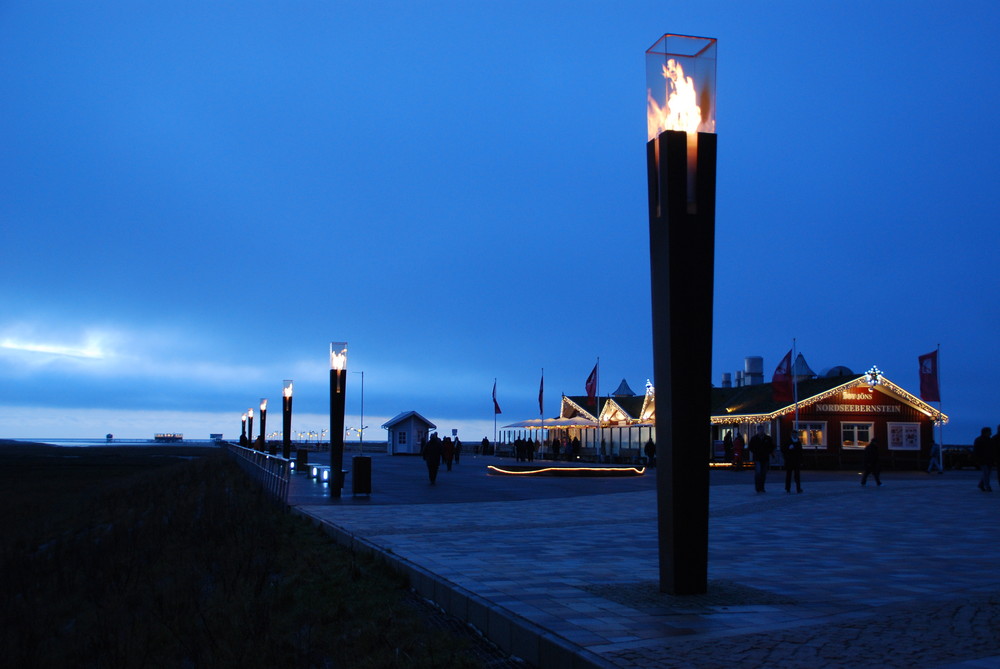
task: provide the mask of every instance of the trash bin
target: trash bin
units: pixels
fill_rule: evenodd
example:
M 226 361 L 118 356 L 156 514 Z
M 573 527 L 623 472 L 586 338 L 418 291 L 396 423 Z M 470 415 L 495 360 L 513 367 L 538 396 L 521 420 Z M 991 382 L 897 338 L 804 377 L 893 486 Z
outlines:
M 296 472 L 300 473 L 309 474 L 309 451 L 302 449 L 298 449 L 296 452 Z
M 352 460 L 353 464 L 352 485 L 352 494 L 357 495 L 362 494 L 367 495 L 371 495 L 371 468 L 372 458 L 367 456 L 355 456 Z

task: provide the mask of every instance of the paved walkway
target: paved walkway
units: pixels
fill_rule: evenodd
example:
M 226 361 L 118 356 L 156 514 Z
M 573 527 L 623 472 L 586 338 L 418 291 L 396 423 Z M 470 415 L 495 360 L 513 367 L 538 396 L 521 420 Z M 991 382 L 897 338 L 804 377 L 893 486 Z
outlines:
M 452 472 L 441 470 L 436 486 L 429 486 L 421 459 L 375 455 L 371 497 L 352 497 L 350 477 L 341 500 L 330 500 L 325 486 L 297 475 L 289 499 L 297 510 L 326 525 L 334 536 L 360 550 L 375 552 L 408 574 L 415 590 L 475 627 L 508 652 L 537 667 L 963 667 L 1000 667 L 1000 557 L 996 533 L 1000 511 L 1000 494 L 977 491 L 978 472 L 956 471 L 943 475 L 886 472 L 881 486 L 862 487 L 854 472 L 804 472 L 804 494 L 785 494 L 782 471 L 772 471 L 766 495 L 753 492 L 752 472 L 712 471 L 708 594 L 678 598 L 659 593 L 654 473 L 638 478 L 531 478 L 488 476 L 486 467 L 494 458 L 465 456 Z

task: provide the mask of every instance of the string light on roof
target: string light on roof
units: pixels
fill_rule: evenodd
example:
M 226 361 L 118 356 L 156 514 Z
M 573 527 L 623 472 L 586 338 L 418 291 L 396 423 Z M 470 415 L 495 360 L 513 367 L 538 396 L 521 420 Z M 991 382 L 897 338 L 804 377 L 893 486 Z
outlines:
M 880 371 L 877 366 L 873 365 L 867 372 L 867 382 L 870 387 L 879 386 L 882 375 L 881 369 Z

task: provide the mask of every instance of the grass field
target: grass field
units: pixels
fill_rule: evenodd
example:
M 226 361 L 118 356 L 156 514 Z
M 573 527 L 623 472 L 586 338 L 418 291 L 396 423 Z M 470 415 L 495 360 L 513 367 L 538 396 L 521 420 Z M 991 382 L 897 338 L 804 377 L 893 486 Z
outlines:
M 357 557 L 336 545 L 322 531 L 267 499 L 221 451 L 212 448 L 156 447 L 63 448 L 0 443 L 0 594 L 0 646 L 7 667 L 471 667 L 484 665 L 474 642 L 428 622 L 426 604 L 414 598 L 401 578 L 381 564 Z

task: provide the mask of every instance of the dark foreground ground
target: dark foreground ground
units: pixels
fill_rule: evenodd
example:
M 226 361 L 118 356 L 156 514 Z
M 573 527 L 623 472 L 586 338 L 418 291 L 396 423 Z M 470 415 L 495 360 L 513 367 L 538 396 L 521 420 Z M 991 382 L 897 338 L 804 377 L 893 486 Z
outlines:
M 160 666 L 445 667 L 514 666 L 501 652 L 414 594 L 401 576 L 379 563 L 342 550 L 315 526 L 265 498 L 220 450 L 179 446 L 69 448 L 0 442 L 0 570 L 0 646 L 5 667 L 59 666 L 132 667 Z

